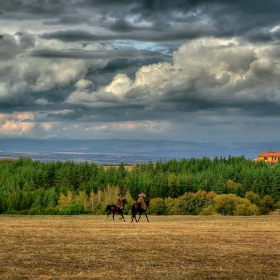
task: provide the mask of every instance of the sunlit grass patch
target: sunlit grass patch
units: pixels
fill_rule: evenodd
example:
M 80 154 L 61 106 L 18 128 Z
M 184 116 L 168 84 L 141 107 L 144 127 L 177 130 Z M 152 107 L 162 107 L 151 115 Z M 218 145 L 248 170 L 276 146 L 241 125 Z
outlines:
M 1 232 L 0 237 L 0 279 L 103 279 L 135 279 L 139 277 L 143 279 L 268 279 L 280 279 L 280 221 L 279 216 L 230 217 L 214 216 L 150 216 L 150 224 L 144 220 L 137 223 L 124 222 L 120 220 L 106 220 L 105 216 L 82 215 L 78 216 L 10 216 L 2 215 L 0 219 Z

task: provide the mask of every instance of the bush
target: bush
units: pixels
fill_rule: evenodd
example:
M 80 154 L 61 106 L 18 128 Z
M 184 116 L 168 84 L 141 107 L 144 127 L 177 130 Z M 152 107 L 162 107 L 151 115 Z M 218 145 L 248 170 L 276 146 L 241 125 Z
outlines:
M 163 198 L 152 198 L 150 202 L 149 212 L 150 214 L 161 215 L 166 215 L 167 213 L 167 207 Z
M 124 208 L 124 214 L 126 215 L 130 215 L 131 213 L 131 206 L 129 205 L 125 205 Z
M 280 209 L 280 200 L 276 202 L 278 203 L 275 204 L 275 209 Z
M 240 204 L 236 205 L 236 209 L 234 211 L 234 215 L 241 216 L 248 216 L 257 215 L 259 213 L 259 209 L 255 204 L 247 205 L 244 203 L 242 204 Z
M 20 209 L 20 214 L 25 215 L 27 215 L 29 210 L 30 209 L 22 209 L 21 211 Z
M 201 212 L 200 211 L 200 215 L 213 215 L 217 214 L 215 210 L 215 207 L 213 205 L 209 205 L 207 208 L 203 208 Z
M 211 205 L 214 203 L 214 198 L 216 197 L 216 193 L 212 191 L 210 192 L 200 190 L 196 193 L 186 193 L 182 196 L 177 199 L 176 202 L 176 206 L 178 210 L 178 214 L 183 214 L 183 215 L 187 214 L 192 215 L 198 215 L 201 213 L 202 209 Z
M 43 214 L 41 208 L 30 208 L 27 213 L 29 215 L 39 215 Z
M 178 198 L 172 199 L 174 198 L 167 197 L 169 198 L 165 198 L 166 212 L 169 215 L 177 215 L 179 214 L 178 209 L 176 205 L 177 205 Z
M 251 203 L 250 200 L 236 196 L 235 194 L 225 194 L 221 195 L 218 195 L 215 199 L 215 210 L 219 213 L 223 215 L 255 215 L 257 214 L 259 209 L 256 205 Z
M 5 213 L 6 214 L 14 214 L 12 215 L 16 214 L 20 214 L 20 212 L 16 210 L 12 209 L 8 209 Z
M 82 203 L 81 203 L 76 202 L 68 206 L 64 205 L 65 206 L 61 207 L 58 213 L 58 214 L 65 215 L 72 215 L 85 214 L 86 212 Z
M 274 201 L 272 197 L 268 195 L 267 195 L 260 199 L 259 206 L 259 214 L 264 215 L 268 214 L 270 212 L 275 210 L 277 206 Z
M 56 208 L 54 207 L 49 207 L 45 209 L 44 210 L 44 214 L 47 215 L 56 215 L 58 212 Z
M 260 199 L 259 195 L 255 194 L 253 191 L 249 191 L 245 193 L 245 198 L 249 200 L 250 200 L 250 202 L 257 205 L 258 206 L 259 206 L 260 200 Z
M 276 205 L 273 198 L 269 195 L 267 195 L 263 197 L 260 201 L 260 206 L 264 208 L 268 209 L 268 211 L 272 211 L 276 209 Z

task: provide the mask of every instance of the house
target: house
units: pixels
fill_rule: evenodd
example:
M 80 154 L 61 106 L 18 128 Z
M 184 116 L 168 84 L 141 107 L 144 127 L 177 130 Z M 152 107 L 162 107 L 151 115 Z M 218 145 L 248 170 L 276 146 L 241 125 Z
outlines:
M 257 161 L 264 161 L 271 164 L 275 164 L 279 162 L 280 162 L 280 152 L 276 152 L 272 151 L 270 152 L 264 152 L 257 155 Z

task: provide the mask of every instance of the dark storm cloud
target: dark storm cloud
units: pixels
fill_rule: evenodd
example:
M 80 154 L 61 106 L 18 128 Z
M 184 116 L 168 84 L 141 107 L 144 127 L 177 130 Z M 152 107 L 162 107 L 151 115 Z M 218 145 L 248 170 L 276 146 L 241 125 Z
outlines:
M 55 39 L 66 42 L 111 42 L 117 40 L 133 40 L 145 42 L 147 41 L 152 42 L 172 42 L 172 40 L 179 40 L 192 39 L 197 38 L 203 35 L 211 36 L 211 32 L 207 31 L 191 30 L 186 30 L 174 31 L 173 33 L 161 32 L 154 33 L 150 31 L 146 32 L 140 32 L 136 33 L 134 32 L 118 34 L 103 35 L 101 34 L 97 35 L 86 31 L 76 30 L 70 30 L 62 31 L 55 31 L 57 32 L 47 33 L 41 34 L 40 37 L 44 39 Z
M 7 0 L 1 1 L 0 12 L 1 18 L 9 20 L 22 20 L 37 19 L 41 19 L 46 17 L 50 18 L 54 18 L 60 16 L 65 10 L 66 12 L 69 5 L 65 5 L 65 1 L 41 0 L 37 0 L 33 1 L 25 0 L 21 1 L 17 0 Z
M 57 19 L 51 20 L 45 20 L 44 19 L 43 24 L 48 25 L 72 25 L 86 23 L 91 24 L 91 21 L 84 17 L 84 16 L 73 14 L 75 15 L 67 15 L 65 16 L 63 15 Z
M 190 90 L 189 92 L 169 92 L 169 96 L 165 96 L 160 104 L 160 102 L 156 103 L 152 110 L 155 110 L 165 112 L 177 112 L 192 113 L 206 111 L 210 112 L 214 112 L 218 115 L 235 115 L 237 111 L 239 116 L 260 117 L 275 116 L 280 117 L 280 105 L 274 102 L 260 97 L 258 100 L 246 100 L 237 98 L 233 92 L 229 99 L 219 99 L 208 97 L 203 94 L 199 92 Z
M 103 33 L 96 34 L 91 32 L 71 29 L 42 34 L 42 38 L 49 39 L 56 39 L 68 42 L 81 41 L 94 41 L 131 40 L 162 42 L 197 38 L 204 36 L 226 37 L 239 36 L 246 38 L 253 42 L 268 41 L 274 38 L 268 30 L 274 25 L 280 22 L 279 16 L 280 2 L 271 0 L 267 1 L 259 0 L 253 2 L 237 0 L 233 1 L 212 0 L 179 0 L 167 1 L 159 0 L 119 1 L 88 1 L 84 0 L 70 1 L 63 0 L 57 1 L 46 0 L 26 1 L 11 0 L 1 2 L 0 13 L 2 17 L 8 20 L 42 19 L 44 24 L 53 25 L 75 25 L 84 23 L 90 26 L 106 28 L 114 32 L 110 36 Z M 90 10 L 101 15 L 99 19 L 91 18 Z M 150 25 L 140 24 L 147 21 Z M 187 28 L 183 24 L 188 24 Z
M 161 111 L 145 111 L 145 107 L 142 105 L 125 105 L 113 108 L 112 107 L 96 108 L 92 109 L 87 107 L 74 105 L 68 108 L 75 109 L 67 113 L 56 114 L 50 113 L 45 115 L 44 118 L 47 121 L 65 121 L 69 122 L 74 121 L 85 122 L 89 123 L 102 122 L 107 123 L 105 122 L 125 121 L 141 121 L 157 119 L 165 119 L 165 116 L 163 116 Z M 170 113 L 166 112 L 166 119 Z
M 78 6 L 82 9 L 87 9 L 92 8 L 102 13 L 102 19 L 92 21 L 85 11 L 73 14 L 70 9 L 63 10 L 63 14 L 59 15 L 56 19 L 43 21 L 46 24 L 50 24 L 54 25 L 58 24 L 71 25 L 82 23 L 105 28 L 114 32 L 110 34 L 100 33 L 93 33 L 88 31 L 73 29 L 57 31 L 40 35 L 45 39 L 56 39 L 67 42 L 81 41 L 86 42 L 98 41 L 131 40 L 161 42 L 199 38 L 203 36 L 226 37 L 238 36 L 246 38 L 251 41 L 265 41 L 272 40 L 273 36 L 268 30 L 274 25 L 280 22 L 278 12 L 280 5 L 277 1 L 269 1 L 265 4 L 260 0 L 254 2 L 254 6 L 250 3 L 238 1 L 117 1 L 80 1 L 75 4 L 71 4 L 73 9 Z M 150 24 L 140 24 L 147 21 Z
M 103 50 L 93 51 L 80 50 L 66 51 L 43 50 L 36 50 L 32 52 L 31 51 L 31 56 L 35 57 L 50 58 L 58 58 L 81 59 L 108 59 L 108 60 L 116 58 L 126 58 L 149 57 L 165 57 L 160 52 L 154 51 L 153 52 L 149 51 L 143 51 L 137 50 L 139 51 L 131 50 L 107 50 L 101 51 Z
M 12 72 L 13 68 L 14 67 L 8 66 L 3 66 L 5 67 L 0 67 L 0 82 L 1 80 L 5 81 L 5 77 L 7 76 Z
M 277 104 L 268 100 L 248 101 L 250 100 L 219 100 L 212 98 L 206 98 L 202 93 L 196 92 L 191 92 L 186 95 L 186 92 L 176 93 L 173 96 L 165 97 L 154 100 L 146 104 L 134 104 L 130 103 L 124 104 L 118 104 L 116 100 L 107 100 L 105 101 L 115 102 L 115 107 L 109 106 L 90 108 L 86 106 L 78 105 L 70 106 L 76 109 L 72 112 L 60 116 L 64 119 L 79 120 L 94 122 L 104 122 L 125 121 L 148 120 L 164 120 L 177 119 L 178 116 L 183 115 L 195 114 L 198 115 L 204 112 L 214 113 L 216 117 L 231 116 L 236 116 L 237 113 L 240 117 L 268 117 L 272 116 L 276 117 L 280 117 L 280 104 Z
M 109 14 L 104 12 L 103 23 L 109 29 L 122 32 L 120 26 L 123 26 L 125 31 L 127 31 L 128 24 L 123 22 L 126 15 L 135 15 L 135 22 L 137 23 L 146 20 L 152 23 L 151 29 L 164 31 L 167 33 L 176 33 L 176 27 L 171 27 L 171 22 L 182 22 L 195 24 L 203 20 L 208 19 L 216 28 L 213 30 L 209 29 L 207 25 L 201 27 L 198 31 L 203 35 L 209 35 L 210 31 L 212 36 L 231 36 L 235 35 L 242 36 L 252 28 L 265 27 L 269 28 L 277 22 L 279 22 L 278 12 L 280 8 L 280 1 L 266 1 L 258 0 L 253 2 L 237 0 L 235 1 L 225 1 L 219 0 L 215 1 L 188 1 L 184 0 L 166 1 L 158 0 L 152 1 L 149 0 L 145 1 L 130 1 L 129 6 L 127 1 L 122 1 L 118 9 L 116 6 Z M 115 21 L 107 20 L 109 16 L 115 17 Z M 185 34 L 185 38 L 190 38 L 187 31 Z M 141 29 L 138 25 L 134 30 Z M 122 12 L 126 9 L 126 13 Z M 120 21 L 123 25 L 119 25 Z M 131 29 L 131 24 L 128 28 Z
M 5 120 L 15 114 L 15 123 L 10 127 L 22 133 L 18 120 L 25 117 L 17 116 L 22 112 L 29 112 L 30 116 L 26 117 L 31 123 L 33 111 L 35 122 L 51 122 L 43 128 L 42 135 L 56 133 L 64 123 L 75 124 L 83 135 L 90 135 L 91 123 L 105 123 L 153 121 L 170 121 L 174 127 L 181 125 L 177 132 L 190 123 L 193 127 L 209 125 L 208 131 L 212 132 L 211 124 L 221 124 L 227 118 L 227 124 L 234 128 L 235 124 L 229 118 L 256 119 L 280 116 L 279 78 L 280 72 L 280 52 L 277 44 L 280 40 L 280 1 L 203 0 L 70 0 L 3 0 L 0 7 L 1 32 L 0 37 L 0 133 L 7 133 L 10 124 Z M 72 127 L 68 135 L 73 134 Z M 119 132 L 119 127 L 112 129 Z M 3 112 L 10 116 L 3 116 Z
M 255 43 L 262 42 L 268 42 L 273 40 L 273 34 L 268 30 L 255 30 L 248 33 L 247 39 L 251 42 Z
M 13 58 L 18 54 L 21 53 L 27 49 L 34 47 L 35 43 L 35 38 L 29 33 L 23 33 L 21 32 L 16 34 L 18 38 L 18 40 L 13 36 L 9 34 L 4 34 L 0 39 L 0 59 L 5 60 L 9 60 Z

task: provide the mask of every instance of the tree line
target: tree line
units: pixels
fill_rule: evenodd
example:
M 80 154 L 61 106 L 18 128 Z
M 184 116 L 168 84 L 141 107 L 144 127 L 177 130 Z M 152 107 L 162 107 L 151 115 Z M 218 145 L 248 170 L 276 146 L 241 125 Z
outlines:
M 87 213 L 102 214 L 106 205 L 114 203 L 114 198 L 119 191 L 129 201 L 130 205 L 136 200 L 139 193 L 143 190 L 151 201 L 150 213 L 159 214 L 209 214 L 218 213 L 226 215 L 242 215 L 265 214 L 280 206 L 280 163 L 272 166 L 262 162 L 254 162 L 244 157 L 233 157 L 229 156 L 211 159 L 206 157 L 200 159 L 194 158 L 178 160 L 159 161 L 137 164 L 129 169 L 124 163 L 114 166 L 104 166 L 86 162 L 76 163 L 72 161 L 62 162 L 40 162 L 24 157 L 15 160 L 5 159 L 0 160 L 0 213 L 39 214 L 74 214 Z M 124 210 L 129 213 L 129 206 Z

